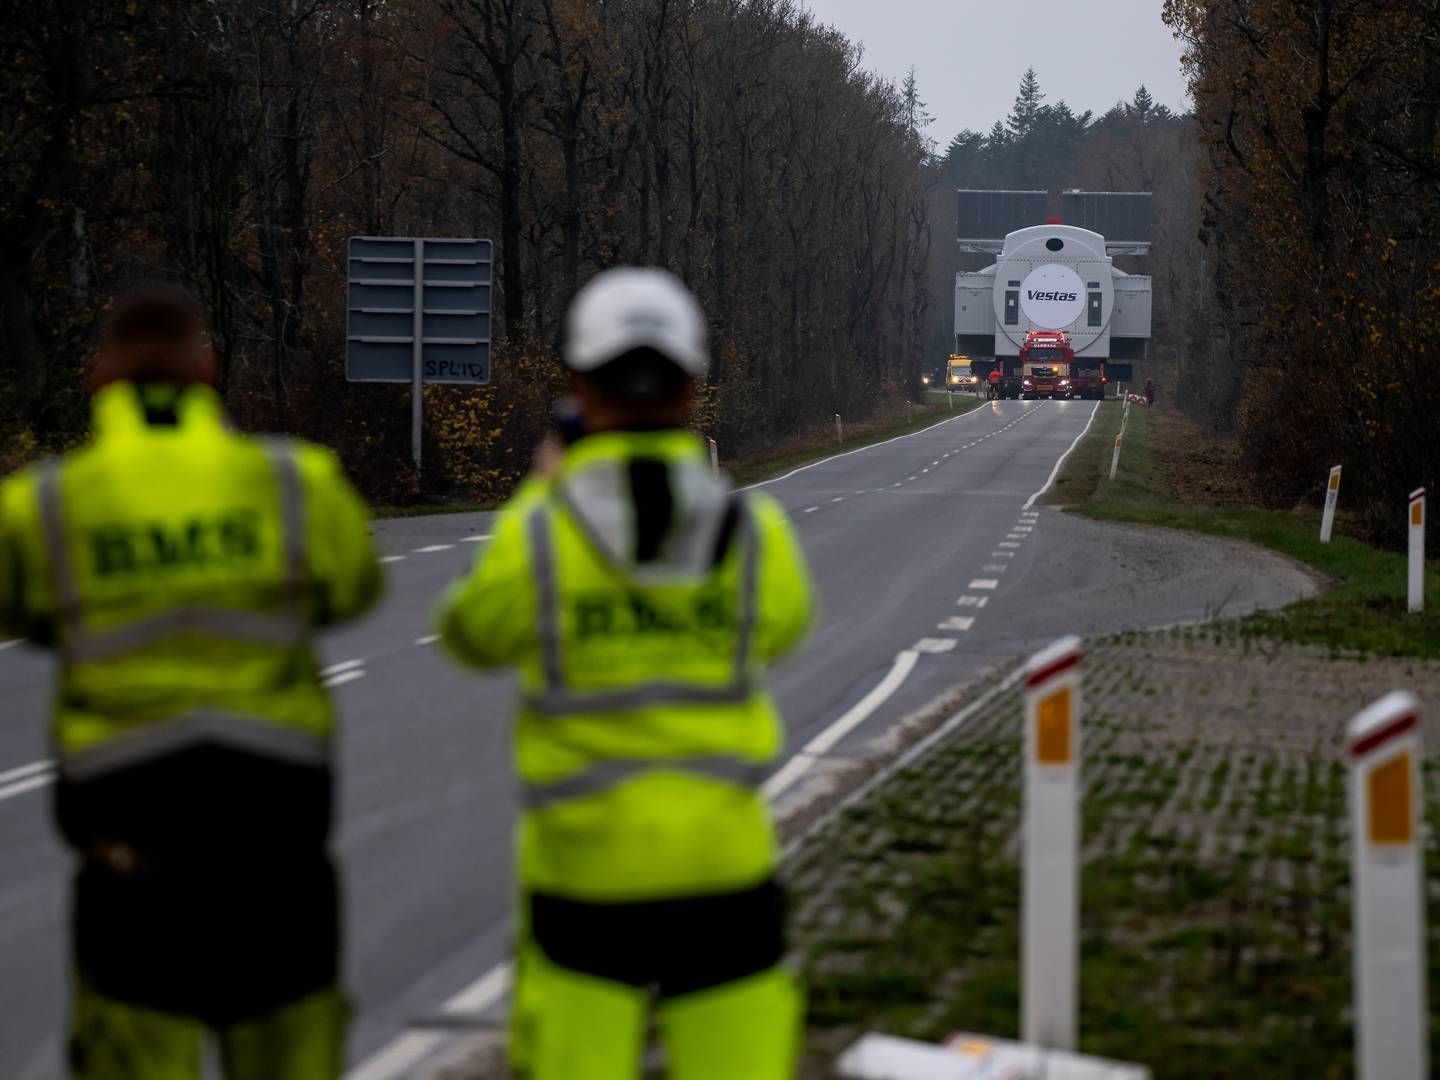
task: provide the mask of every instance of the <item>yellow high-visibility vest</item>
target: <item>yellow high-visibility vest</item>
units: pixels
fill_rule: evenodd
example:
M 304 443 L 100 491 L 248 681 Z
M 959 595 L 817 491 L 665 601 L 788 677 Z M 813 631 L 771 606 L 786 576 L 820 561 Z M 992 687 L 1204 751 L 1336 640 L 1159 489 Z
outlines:
M 571 447 L 557 476 L 529 482 L 500 514 L 490 547 L 479 554 L 474 571 L 447 594 L 436 616 L 441 637 L 457 658 L 477 666 L 518 666 L 522 698 L 514 742 L 524 810 L 519 828 L 520 877 L 525 888 L 590 900 L 637 900 L 742 889 L 772 874 L 777 856 L 772 826 L 758 784 L 783 745 L 782 724 L 762 681 L 765 666 L 801 640 L 813 616 L 809 573 L 783 509 L 765 495 L 733 492 L 713 475 L 702 443 L 687 432 L 593 434 Z M 659 507 L 640 508 L 632 490 L 644 472 L 665 475 Z M 638 517 L 659 513 L 665 526 L 646 539 Z

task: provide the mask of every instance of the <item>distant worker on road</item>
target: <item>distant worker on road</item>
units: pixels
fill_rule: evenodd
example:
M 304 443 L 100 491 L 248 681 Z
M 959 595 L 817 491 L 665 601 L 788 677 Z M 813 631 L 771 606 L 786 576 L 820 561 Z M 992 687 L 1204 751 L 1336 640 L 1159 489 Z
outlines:
M 987 378 L 988 384 L 988 397 L 992 400 L 997 399 L 999 395 L 999 387 L 1001 379 L 1001 374 L 998 360 L 991 370 Z
M 182 291 L 152 286 L 118 302 L 110 316 L 93 374 L 93 437 L 87 446 L 17 473 L 0 486 L 0 636 L 20 635 L 60 657 L 52 738 L 57 762 L 55 808 L 63 837 L 79 857 L 72 907 L 75 985 L 68 1053 L 71 1075 L 84 1080 L 200 1080 L 206 1032 L 218 1037 L 220 1063 L 229 1080 L 330 1080 L 341 1073 L 347 1006 L 339 987 L 338 889 L 329 853 L 333 712 L 310 645 L 311 631 L 357 616 L 375 600 L 382 583 L 361 503 L 328 451 L 301 442 L 257 441 L 230 431 L 214 388 L 216 363 L 199 307 Z
M 624 268 L 602 273 L 581 290 L 568 314 L 564 349 L 581 428 L 551 471 L 528 480 L 501 514 L 491 546 L 439 606 L 437 626 L 448 649 L 468 665 L 519 667 L 523 697 L 514 740 L 524 808 L 519 827 L 520 932 L 510 1051 L 515 1074 L 537 1080 L 638 1080 L 652 1004 L 675 1080 L 781 1080 L 794 1074 L 802 1010 L 799 988 L 782 965 L 784 898 L 776 879 L 777 845 L 760 782 L 784 744 L 781 721 L 763 685 L 764 668 L 803 639 L 813 615 L 807 566 L 782 508 L 767 496 L 736 492 L 712 471 L 702 440 L 684 428 L 709 361 L 702 311 L 678 279 L 661 270 Z
M 1144 385 L 1144 392 L 1147 406 L 1153 406 L 1156 398 L 1156 388 L 1153 379 L 1147 378 Z

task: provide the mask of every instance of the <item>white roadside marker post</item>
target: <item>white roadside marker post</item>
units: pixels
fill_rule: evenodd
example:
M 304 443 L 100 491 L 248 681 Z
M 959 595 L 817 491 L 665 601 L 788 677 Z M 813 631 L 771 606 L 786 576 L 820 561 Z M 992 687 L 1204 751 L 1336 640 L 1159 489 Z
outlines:
M 947 397 L 950 411 L 953 411 L 954 407 L 953 394 L 953 390 L 947 388 Z
M 1409 525 L 1408 584 L 1408 612 L 1415 613 L 1423 612 L 1424 602 L 1425 516 L 1425 488 L 1420 488 L 1410 494 L 1408 506 Z
M 1080 640 L 1072 635 L 1035 655 L 1026 665 L 1025 732 L 1024 844 L 1022 900 L 1021 1037 L 1026 1042 L 1057 1050 L 1073 1050 L 1077 1043 L 1079 779 L 1081 744 Z
M 837 443 L 843 444 L 843 425 L 841 415 L 837 413 L 834 415 L 837 439 Z
M 1419 830 L 1421 748 L 1416 697 L 1406 692 L 1393 692 L 1352 718 L 1348 731 L 1351 773 L 1352 876 L 1357 1077 L 1361 1080 L 1412 1080 L 1429 1075 L 1423 856 Z
M 1341 478 L 1342 467 L 1338 465 L 1330 470 L 1327 487 L 1319 541 L 1323 544 L 1329 544 L 1331 540 Z
M 1116 436 L 1109 475 L 1109 478 L 1112 482 L 1116 478 L 1120 456 L 1123 437 L 1123 431 Z
M 707 438 L 709 453 L 712 470 L 712 474 L 719 475 L 718 447 L 717 441 L 713 438 Z

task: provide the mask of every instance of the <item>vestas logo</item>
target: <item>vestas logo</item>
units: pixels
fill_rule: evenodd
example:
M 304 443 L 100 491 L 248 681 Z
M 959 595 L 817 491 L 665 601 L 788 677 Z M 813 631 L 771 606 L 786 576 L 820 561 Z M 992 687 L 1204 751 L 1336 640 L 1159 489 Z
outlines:
M 1060 330 L 1071 326 L 1085 313 L 1084 283 L 1075 270 L 1067 264 L 1052 263 L 1037 267 L 1028 274 L 1021 286 L 1020 302 L 1024 314 L 1035 329 Z

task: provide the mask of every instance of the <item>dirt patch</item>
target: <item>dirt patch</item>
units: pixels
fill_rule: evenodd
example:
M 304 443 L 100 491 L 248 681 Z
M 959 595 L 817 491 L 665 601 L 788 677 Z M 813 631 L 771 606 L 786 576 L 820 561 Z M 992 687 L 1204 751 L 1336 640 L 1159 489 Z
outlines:
M 1254 502 L 1249 492 L 1250 472 L 1241 459 L 1237 439 L 1218 434 L 1173 410 L 1158 408 L 1153 414 L 1154 435 L 1153 440 L 1156 456 L 1179 501 L 1191 504 L 1250 505 Z

